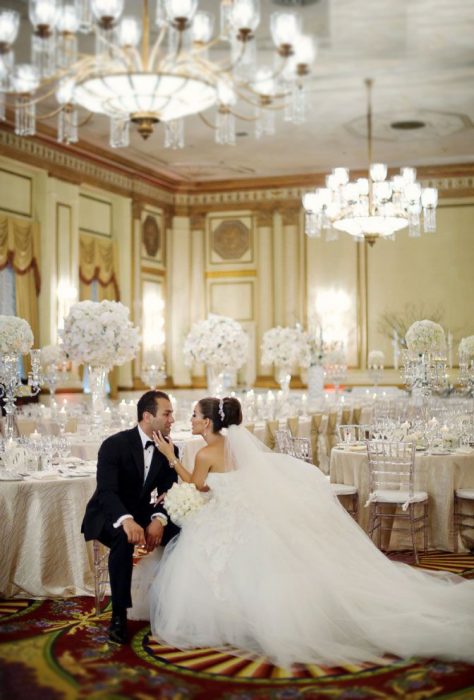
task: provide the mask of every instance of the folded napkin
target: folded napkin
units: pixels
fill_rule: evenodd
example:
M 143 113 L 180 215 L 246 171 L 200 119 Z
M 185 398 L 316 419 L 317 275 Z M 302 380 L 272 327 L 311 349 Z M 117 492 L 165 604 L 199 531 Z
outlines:
M 55 472 L 43 472 L 39 471 L 41 472 L 36 472 L 29 474 L 28 479 L 39 480 L 55 480 L 58 478 L 58 474 Z
M 7 470 L 0 473 L 0 481 L 20 481 L 24 479 L 24 477 L 20 474 L 16 472 L 8 470 Z
M 463 454 L 470 455 L 474 453 L 474 449 L 472 447 L 466 446 L 461 446 L 457 448 L 456 447 L 455 452 L 459 454 Z
M 73 470 L 59 469 L 59 475 L 63 478 L 83 478 L 90 477 L 91 473 L 88 471 L 79 470 L 77 469 Z

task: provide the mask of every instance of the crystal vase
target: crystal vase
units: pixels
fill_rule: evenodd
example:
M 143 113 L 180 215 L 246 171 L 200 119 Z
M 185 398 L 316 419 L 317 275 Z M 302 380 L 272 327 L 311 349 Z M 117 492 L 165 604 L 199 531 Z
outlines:
M 278 366 L 276 372 L 276 379 L 280 386 L 280 389 L 285 396 L 289 394 L 289 390 L 291 378 L 291 367 L 285 366 Z
M 89 377 L 89 384 L 91 395 L 91 407 L 93 422 L 94 426 L 99 427 L 102 425 L 103 415 L 105 408 L 105 392 L 107 372 L 108 371 L 105 367 L 99 366 L 93 366 L 89 365 L 88 369 Z
M 222 366 L 216 365 L 207 365 L 207 383 L 209 395 L 215 397 L 219 397 L 223 395 L 224 391 L 224 370 Z

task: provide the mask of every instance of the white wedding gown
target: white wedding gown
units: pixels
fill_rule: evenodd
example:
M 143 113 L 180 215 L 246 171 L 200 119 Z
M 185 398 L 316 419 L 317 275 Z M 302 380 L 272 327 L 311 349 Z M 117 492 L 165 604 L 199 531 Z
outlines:
M 404 657 L 416 655 L 474 662 L 474 582 L 449 575 L 430 574 L 388 560 L 354 522 L 332 494 L 329 485 L 317 468 L 285 455 L 270 453 L 244 429 L 233 426 L 228 432 L 229 461 L 234 467 L 225 473 L 209 473 L 207 481 L 212 493 L 211 501 L 186 521 L 180 535 L 167 546 L 150 589 L 150 621 L 154 637 L 177 648 L 233 646 L 256 655 L 264 654 L 274 663 L 285 668 L 294 662 L 332 664 L 379 660 L 385 652 Z

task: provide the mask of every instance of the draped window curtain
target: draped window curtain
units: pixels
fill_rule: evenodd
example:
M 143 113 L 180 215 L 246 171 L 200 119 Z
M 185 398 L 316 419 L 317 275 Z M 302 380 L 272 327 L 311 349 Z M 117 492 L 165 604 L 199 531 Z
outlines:
M 34 334 L 34 343 L 37 348 L 40 344 L 39 331 L 38 298 L 40 291 L 39 252 L 39 228 L 37 223 L 14 218 L 0 214 L 0 270 L 10 267 L 14 270 L 15 279 L 16 315 L 28 321 Z
M 115 272 L 115 259 L 113 242 L 114 241 L 80 233 L 80 240 L 79 269 L 80 287 L 79 292 L 80 300 L 119 301 L 119 290 Z M 116 367 L 109 373 L 110 393 L 112 398 L 116 398 L 118 394 L 118 371 Z

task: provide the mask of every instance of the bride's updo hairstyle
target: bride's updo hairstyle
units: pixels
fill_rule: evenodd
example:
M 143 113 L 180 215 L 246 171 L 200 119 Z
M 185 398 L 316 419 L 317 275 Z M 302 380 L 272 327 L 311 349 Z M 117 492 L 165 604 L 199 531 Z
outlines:
M 239 425 L 242 421 L 242 411 L 240 401 L 234 397 L 225 397 L 221 399 L 210 397 L 199 400 L 198 404 L 203 417 L 211 420 L 213 432 L 218 432 L 223 428 L 227 428 L 232 425 Z

